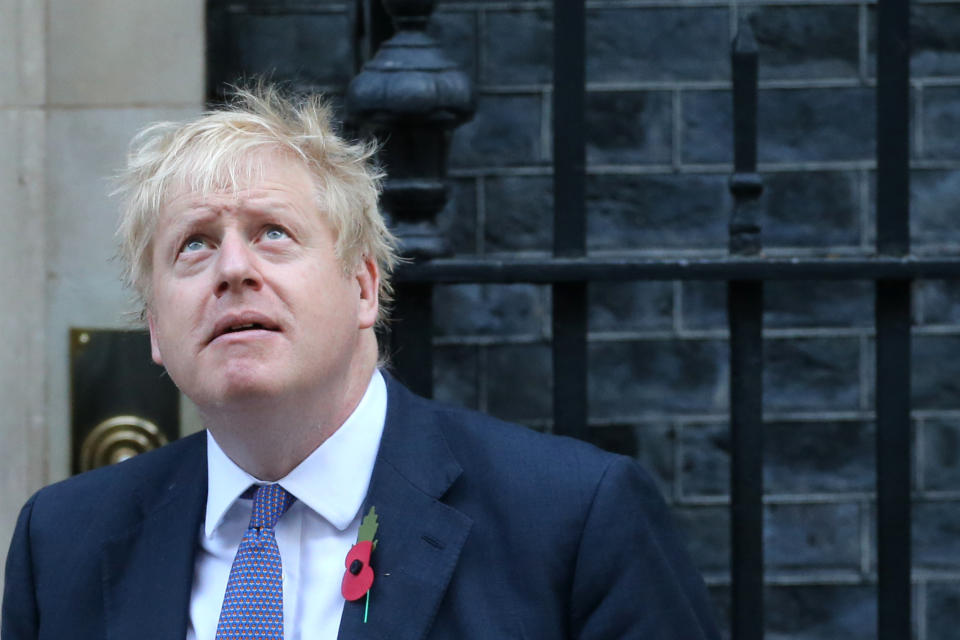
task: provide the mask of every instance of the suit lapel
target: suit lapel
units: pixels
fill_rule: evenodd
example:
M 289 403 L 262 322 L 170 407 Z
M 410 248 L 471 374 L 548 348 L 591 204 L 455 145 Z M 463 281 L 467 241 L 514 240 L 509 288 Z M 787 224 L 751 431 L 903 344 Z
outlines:
M 105 546 L 102 565 L 104 585 L 107 637 L 111 640 L 134 638 L 183 638 L 186 634 L 197 538 L 206 500 L 206 472 L 205 437 L 198 437 L 199 444 L 189 449 L 174 473 L 157 488 L 145 487 L 141 502 L 143 510 L 140 522 L 108 541 Z
M 470 518 L 439 500 L 462 472 L 435 422 L 435 412 L 421 400 L 386 375 L 388 386 L 388 414 L 363 514 L 373 505 L 379 518 L 378 543 L 370 561 L 376 576 L 370 595 L 367 623 L 363 623 L 365 599 L 345 603 L 339 634 L 344 639 L 370 639 L 413 640 L 425 637 L 435 617 L 472 524 Z

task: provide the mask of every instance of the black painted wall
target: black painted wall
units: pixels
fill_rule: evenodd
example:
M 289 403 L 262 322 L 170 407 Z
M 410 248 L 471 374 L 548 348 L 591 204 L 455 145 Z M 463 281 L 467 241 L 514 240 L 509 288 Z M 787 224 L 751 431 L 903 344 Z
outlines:
M 732 152 L 729 46 L 738 19 L 748 19 L 760 44 L 759 158 L 766 185 L 763 242 L 768 255 L 824 254 L 851 255 L 872 253 L 874 208 L 874 4 L 867 2 L 781 0 L 740 5 L 709 0 L 591 0 L 587 13 L 589 249 L 595 253 L 628 251 L 651 256 L 725 254 Z M 768 422 L 765 450 L 767 599 L 767 639 L 875 638 L 875 582 L 872 282 L 770 283 L 767 288 L 765 394 Z M 723 616 L 728 602 L 728 373 L 723 283 L 641 282 L 591 286 L 589 394 L 592 438 L 600 445 L 636 456 L 655 474 L 687 534 Z M 441 218 L 459 254 L 548 254 L 551 247 L 551 2 L 439 0 L 431 31 L 472 76 L 479 90 L 478 116 L 454 135 L 451 159 L 452 200 Z M 920 282 L 914 288 L 914 573 L 914 636 L 920 640 L 954 639 L 960 626 L 960 283 Z M 519 285 L 442 287 L 436 291 L 436 396 L 544 430 L 550 430 L 549 288 Z M 956 252 L 960 246 L 960 2 L 917 2 L 913 9 L 912 226 L 914 252 Z M 342 94 L 352 69 L 352 2 L 319 2 L 310 18 L 310 82 L 334 95 Z

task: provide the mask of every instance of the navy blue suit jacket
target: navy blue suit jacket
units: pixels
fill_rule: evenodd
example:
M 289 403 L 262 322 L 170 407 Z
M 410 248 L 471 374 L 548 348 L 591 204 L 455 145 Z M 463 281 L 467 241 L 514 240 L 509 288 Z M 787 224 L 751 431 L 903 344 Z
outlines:
M 363 623 L 363 600 L 345 603 L 339 637 L 346 640 L 449 638 L 544 638 L 697 640 L 718 637 L 703 582 L 690 563 L 666 507 L 649 477 L 631 460 L 570 439 L 552 437 L 419 398 L 388 377 L 387 420 L 364 512 L 373 504 L 379 515 L 378 545 L 370 562 L 377 575 L 371 594 L 368 623 Z M 206 498 L 205 437 L 200 433 L 129 461 L 68 479 L 37 492 L 21 511 L 7 561 L 2 620 L 2 640 L 179 639 L 185 637 L 195 554 Z

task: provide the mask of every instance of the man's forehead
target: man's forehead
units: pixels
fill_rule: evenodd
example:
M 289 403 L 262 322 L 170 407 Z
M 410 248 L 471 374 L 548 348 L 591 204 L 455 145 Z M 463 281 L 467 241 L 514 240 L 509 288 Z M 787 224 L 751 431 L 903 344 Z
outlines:
M 263 183 L 278 182 L 293 184 L 303 189 L 316 189 L 315 177 L 304 159 L 283 148 L 266 147 L 250 150 L 234 155 L 213 159 L 202 156 L 185 159 L 168 177 L 163 198 L 165 203 L 184 196 L 202 199 L 208 196 L 218 197 L 247 191 Z
M 304 169 L 301 173 L 286 170 L 272 176 L 270 171 L 265 176 L 251 180 L 236 181 L 228 185 L 199 185 L 181 184 L 175 189 L 169 190 L 161 205 L 159 213 L 161 218 L 179 217 L 184 214 L 199 215 L 248 210 L 282 211 L 288 209 L 301 209 L 305 207 L 312 213 L 318 205 L 318 192 L 313 179 Z

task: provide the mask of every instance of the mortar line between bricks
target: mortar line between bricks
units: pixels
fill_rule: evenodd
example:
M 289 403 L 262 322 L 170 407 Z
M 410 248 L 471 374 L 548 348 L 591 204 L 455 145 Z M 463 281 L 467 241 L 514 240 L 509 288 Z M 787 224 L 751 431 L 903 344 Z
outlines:
M 484 176 L 489 177 L 522 176 L 552 176 L 553 172 L 551 166 L 516 166 L 512 167 L 482 167 L 460 168 L 450 169 L 448 172 L 449 177 L 456 178 L 464 178 Z
M 825 505 L 856 504 L 864 502 L 870 505 L 872 514 L 876 498 L 875 492 L 871 491 L 851 492 L 821 493 L 804 492 L 792 493 L 771 493 L 763 495 L 763 504 L 780 506 L 793 505 Z M 677 505 L 690 506 L 708 506 L 729 505 L 729 496 L 725 494 L 692 494 L 679 496 Z M 944 492 L 931 492 L 923 493 L 911 491 L 911 500 L 917 503 L 952 503 L 960 500 L 960 491 Z
M 954 569 L 939 569 L 915 568 L 912 573 L 913 582 L 917 582 L 921 580 L 928 583 L 952 582 L 960 579 L 960 570 Z
M 683 478 L 685 474 L 681 471 L 683 467 L 683 436 L 684 426 L 683 422 L 673 421 L 670 423 L 674 434 L 673 451 L 673 471 L 671 485 L 672 489 L 671 504 L 675 503 L 683 496 Z
M 683 282 L 675 280 L 672 284 L 673 307 L 672 312 L 672 323 L 673 331 L 678 334 L 682 334 L 684 330 L 683 313 Z
M 599 343 L 675 339 L 692 341 L 726 339 L 729 335 L 729 330 L 725 328 L 707 329 L 688 329 L 680 331 L 668 330 L 606 331 L 593 331 L 588 333 L 588 341 Z M 873 330 L 865 326 L 861 327 L 763 328 L 763 339 L 774 340 L 806 339 L 817 338 L 852 338 L 872 334 Z
M 466 335 L 445 336 L 433 337 L 432 342 L 434 347 L 457 346 L 502 346 L 519 345 L 546 344 L 547 342 L 542 335 L 536 334 L 490 335 Z
M 481 82 L 475 87 L 478 93 L 486 95 L 518 95 L 541 94 L 545 92 L 552 91 L 552 83 L 510 84 L 486 84 Z M 482 46 L 481 49 L 486 49 Z
M 729 91 L 732 85 L 730 80 L 627 80 L 623 81 L 590 81 L 586 83 L 586 91 L 594 93 L 689 90 L 706 91 Z M 871 76 L 861 77 L 858 70 L 858 74 L 847 77 L 825 78 L 762 79 L 757 83 L 760 91 L 780 90 L 833 89 L 842 88 L 855 89 L 876 87 L 876 78 Z M 480 82 L 477 86 L 478 93 L 486 95 L 529 95 L 552 90 L 552 83 L 485 84 Z M 960 85 L 960 76 L 924 76 L 911 79 L 914 86 L 924 86 L 951 87 Z
M 588 176 L 601 175 L 666 175 L 678 173 L 687 174 L 729 174 L 732 170 L 732 165 L 728 163 L 684 163 L 677 169 L 670 164 L 624 164 L 620 165 L 594 164 L 588 165 L 586 172 Z M 871 159 L 854 160 L 815 161 L 772 163 L 761 163 L 757 169 L 761 173 L 831 171 L 866 169 L 875 169 L 875 161 Z M 490 177 L 519 176 L 551 176 L 553 172 L 551 165 L 487 166 L 461 167 L 450 169 L 449 176 L 453 178 L 467 178 L 482 175 Z M 927 169 L 949 169 L 960 168 L 960 160 L 932 160 L 915 162 L 912 168 Z
M 728 8 L 730 3 L 714 0 L 587 0 L 587 9 L 616 9 L 662 7 Z M 858 0 L 749 0 L 739 4 L 746 6 L 764 5 L 769 6 L 820 6 L 824 5 L 839 6 L 856 6 Z M 935 0 L 927 0 L 931 3 L 940 4 Z M 925 0 L 918 0 L 923 4 Z
M 486 219 L 486 176 L 481 175 L 475 177 L 475 203 L 476 211 L 475 246 L 478 253 L 482 255 L 485 253 Z
M 920 415 L 914 418 L 915 429 L 914 434 L 915 439 L 914 444 L 913 467 L 912 472 L 914 485 L 917 491 L 923 492 L 925 489 L 924 474 L 925 464 L 925 430 L 926 419 Z
M 915 417 L 927 419 L 960 419 L 960 410 L 954 409 L 915 409 L 910 412 Z
M 732 86 L 730 80 L 646 80 L 630 80 L 628 81 L 587 81 L 586 86 L 587 92 L 618 92 L 641 91 L 670 91 L 678 89 L 685 90 L 729 90 Z
M 925 298 L 924 291 L 925 287 L 921 286 L 913 286 L 911 293 L 911 324 L 917 326 L 922 326 L 926 324 L 926 318 L 924 298 Z
M 922 157 L 924 154 L 924 120 L 923 116 L 924 94 L 924 84 L 917 83 L 913 92 L 914 110 L 913 126 L 912 129 L 916 157 Z
M 588 255 L 595 258 L 611 257 L 615 258 L 674 259 L 717 259 L 727 257 L 726 249 L 716 248 L 684 249 L 598 249 L 589 251 Z M 794 246 L 768 247 L 763 254 L 770 258 L 793 258 L 860 257 L 867 258 L 873 255 L 873 251 L 866 251 L 858 246 L 845 245 L 812 247 Z M 516 259 L 529 258 L 536 259 L 549 257 L 550 253 L 545 250 L 526 250 L 524 251 L 487 251 L 483 257 Z M 915 245 L 914 256 L 932 256 L 954 255 L 958 249 L 955 244 L 938 245 Z
M 852 586 L 870 584 L 870 579 L 860 575 L 858 571 L 854 570 L 844 571 L 840 570 L 818 569 L 814 567 L 804 568 L 791 572 L 775 569 L 764 576 L 764 584 L 776 587 L 812 586 Z
M 665 90 L 676 88 L 688 90 L 713 91 L 729 91 L 732 86 L 731 80 L 671 80 L 667 81 L 649 80 L 613 81 L 609 82 L 595 81 L 586 83 L 588 91 L 620 91 Z M 875 87 L 876 83 L 875 77 L 863 79 L 856 74 L 829 78 L 765 78 L 758 81 L 758 90 L 781 90 L 834 89 L 841 88 L 858 89 Z M 952 76 L 931 78 L 942 84 L 953 84 L 957 81 Z M 496 88 L 503 90 L 512 89 L 516 87 L 501 86 Z
M 835 493 L 807 493 L 785 494 L 763 494 L 763 504 L 769 506 L 818 505 L 856 504 L 863 501 L 871 501 L 876 498 L 871 492 L 839 492 Z M 730 506 L 729 494 L 706 494 L 681 496 L 677 504 L 683 506 Z
M 541 94 L 540 134 L 541 160 L 552 165 L 554 160 L 553 119 L 553 90 L 545 90 Z
M 589 344 L 674 341 L 687 342 L 727 340 L 730 332 L 726 328 L 676 330 L 671 328 L 629 331 L 589 331 L 586 338 Z M 867 341 L 875 335 L 875 330 L 868 326 L 857 327 L 767 328 L 763 329 L 763 339 L 769 341 L 824 339 L 845 339 L 856 338 Z M 491 334 L 456 334 L 433 337 L 432 344 L 437 347 L 467 345 L 497 346 L 543 344 L 549 341 L 549 336 L 539 331 L 535 333 Z M 916 327 L 912 331 L 915 336 L 936 336 L 953 337 L 960 336 L 960 326 L 947 326 L 934 328 Z M 869 403 L 857 402 L 861 410 L 869 411 Z M 866 378 L 871 377 L 872 370 L 866 372 Z M 865 396 L 861 382 L 861 397 Z M 861 370 L 861 380 L 865 377 Z M 858 344 L 861 351 L 864 345 Z
M 601 428 L 631 424 L 641 424 L 645 425 L 660 424 L 666 421 L 671 421 L 685 427 L 692 426 L 713 426 L 728 423 L 728 416 L 726 412 L 709 414 L 683 414 L 664 412 L 663 414 L 640 416 L 632 415 L 597 417 L 589 418 L 589 425 L 594 428 Z M 767 412 L 764 416 L 765 423 L 781 423 L 862 422 L 872 420 L 874 414 L 868 412 L 846 411 L 828 411 L 806 412 L 801 411 L 785 412 L 775 412 Z
M 714 341 L 727 339 L 729 334 L 728 329 L 688 329 L 678 332 L 673 329 L 658 329 L 627 331 L 589 331 L 587 335 L 588 343 L 602 344 L 626 342 L 673 341 Z M 459 334 L 434 337 L 432 343 L 436 346 L 467 345 L 485 345 L 489 346 L 506 345 L 535 344 L 545 343 L 548 338 L 539 333 L 490 334 Z M 764 339 L 772 341 L 782 340 L 823 338 L 832 339 L 846 339 L 868 335 L 873 335 L 873 330 L 867 327 L 853 328 L 772 328 L 764 329 L 763 334 Z M 960 333 L 960 328 L 955 328 L 956 333 Z
M 870 225 L 870 173 L 869 169 L 862 167 L 857 170 L 859 178 L 859 194 L 860 246 L 865 250 L 872 250 L 872 246 L 870 240 L 872 235 Z
M 486 33 L 486 20 L 487 14 L 485 8 L 481 8 L 476 13 L 476 45 L 475 43 L 477 85 L 482 86 L 487 67 L 487 47 L 484 45 Z
M 728 252 L 725 246 L 723 248 L 673 249 L 593 250 L 588 253 L 593 257 L 637 257 L 654 259 L 659 258 L 671 259 L 684 257 L 697 259 L 718 258 L 728 257 Z M 863 252 L 859 247 L 838 245 L 834 246 L 804 247 L 785 246 L 781 247 L 765 247 L 764 255 L 771 258 L 778 257 L 790 258 L 795 257 L 865 257 L 873 254 Z M 529 252 L 530 256 L 546 256 L 547 252 Z
M 871 411 L 860 411 L 856 410 L 836 411 L 784 411 L 772 410 L 764 413 L 764 421 L 768 423 L 810 423 L 833 422 L 863 422 L 873 420 L 875 414 Z
M 925 77 L 916 78 L 911 81 L 919 87 L 951 87 L 960 86 L 960 76 L 927 76 Z
M 927 636 L 926 613 L 926 605 L 927 601 L 926 594 L 926 581 L 922 580 L 915 585 L 914 591 L 916 598 L 914 603 L 913 616 L 916 627 L 916 634 L 917 640 L 926 640 Z
M 732 43 L 736 36 L 738 31 L 739 11 L 739 5 L 738 0 L 728 0 L 727 4 L 728 12 L 728 41 Z
M 645 8 L 727 8 L 730 0 L 587 0 L 586 8 L 590 10 Z
M 545 312 L 540 314 L 539 328 L 538 333 L 544 341 L 549 343 L 552 339 L 552 313 Z M 538 292 L 538 297 L 542 310 L 552 309 L 552 287 L 546 286 L 541 286 Z M 588 297 L 590 289 L 590 283 L 588 283 Z
M 927 325 L 920 327 L 914 327 L 912 330 L 914 335 L 931 336 L 955 336 L 960 335 L 960 326 L 956 325 Z
M 860 81 L 865 85 L 870 79 L 868 69 L 868 16 L 867 5 L 864 1 L 858 5 L 858 72 Z
M 286 12 L 311 15 L 316 14 L 344 13 L 349 10 L 349 3 L 339 3 L 319 4 L 315 2 L 286 2 L 282 8 Z M 258 16 L 267 15 L 276 15 L 276 9 L 271 7 L 257 7 L 254 2 L 247 5 L 236 5 L 228 6 L 226 13 L 235 15 L 242 14 Z
M 873 557 L 872 540 L 872 526 L 871 511 L 872 507 L 869 499 L 864 499 L 859 502 L 860 508 L 860 519 L 859 523 L 860 535 L 860 568 L 861 574 L 865 577 L 869 575 Z
M 610 10 L 654 8 L 729 8 L 729 2 L 722 0 L 587 0 L 586 5 L 587 10 Z M 508 1 L 486 0 L 471 2 L 459 2 L 455 4 L 443 4 L 436 7 L 435 13 L 467 13 L 485 10 L 494 11 L 519 11 L 550 10 L 553 6 L 552 0 L 516 0 Z M 753 0 L 742 4 L 747 5 L 765 4 L 771 6 L 855 6 L 859 3 L 854 0 L 776 0 L 769 1 Z M 913 0 L 917 4 L 959 4 L 960 0 Z M 346 11 L 346 5 L 335 5 L 337 11 Z M 875 5 L 876 1 L 868 1 L 865 5 Z
M 913 251 L 914 255 L 927 255 L 932 253 L 949 254 L 956 254 L 957 250 L 957 246 L 956 241 L 952 243 L 929 243 L 919 244 L 915 246 Z
M 684 163 L 678 170 L 665 164 L 635 165 L 626 164 L 620 165 L 610 165 L 594 164 L 587 167 L 587 175 L 612 174 L 635 174 L 688 173 L 731 173 L 732 165 L 725 163 Z M 875 170 L 877 164 L 873 158 L 852 160 L 773 162 L 760 162 L 757 172 L 764 173 L 830 171 Z M 932 170 L 954 170 L 960 168 L 960 160 L 950 159 L 911 159 L 911 169 Z
M 682 164 L 682 155 L 683 151 L 682 144 L 683 127 L 682 116 L 682 110 L 681 89 L 677 88 L 671 92 L 672 110 L 673 114 L 672 129 L 672 151 L 671 161 L 672 168 L 678 172 Z
M 478 409 L 483 412 L 488 412 L 488 393 L 489 391 L 487 383 L 488 355 L 488 350 L 482 347 L 477 347 L 477 359 L 478 363 L 477 372 Z
M 860 577 L 856 577 L 851 573 L 849 577 L 832 574 L 826 577 L 818 573 L 814 573 L 816 569 L 809 569 L 810 575 L 806 577 L 801 576 L 789 577 L 775 576 L 765 572 L 763 584 L 776 587 L 803 586 L 857 586 L 871 584 Z M 709 587 L 718 587 L 729 586 L 731 582 L 729 576 L 724 575 L 725 572 L 719 572 L 706 570 L 702 572 L 705 584 Z
M 773 572 L 765 573 L 764 584 L 777 587 L 790 586 L 871 586 L 876 584 L 876 575 L 862 576 L 852 571 L 839 573 L 839 572 L 813 568 L 805 569 L 803 574 L 778 574 Z M 704 580 L 708 587 L 726 586 L 730 584 L 730 579 L 727 571 L 703 570 Z M 927 583 L 944 582 L 954 582 L 960 578 L 960 572 L 948 574 L 936 580 L 931 580 L 921 571 L 914 570 L 911 581 L 915 584 L 922 580 Z
M 859 405 L 860 409 L 865 411 L 870 409 L 870 393 L 872 378 L 869 362 L 870 355 L 870 342 L 868 336 L 861 335 L 859 341 Z
M 917 492 L 913 492 L 912 499 L 927 502 L 952 502 L 960 499 L 960 490 L 931 490 L 918 494 Z
M 536 0 L 525 0 L 502 1 L 488 0 L 490 1 L 470 2 L 462 2 L 455 5 L 444 4 L 439 6 L 435 9 L 435 13 L 454 13 L 475 12 L 487 10 L 498 11 L 523 11 L 548 9 L 552 9 L 552 1 Z

